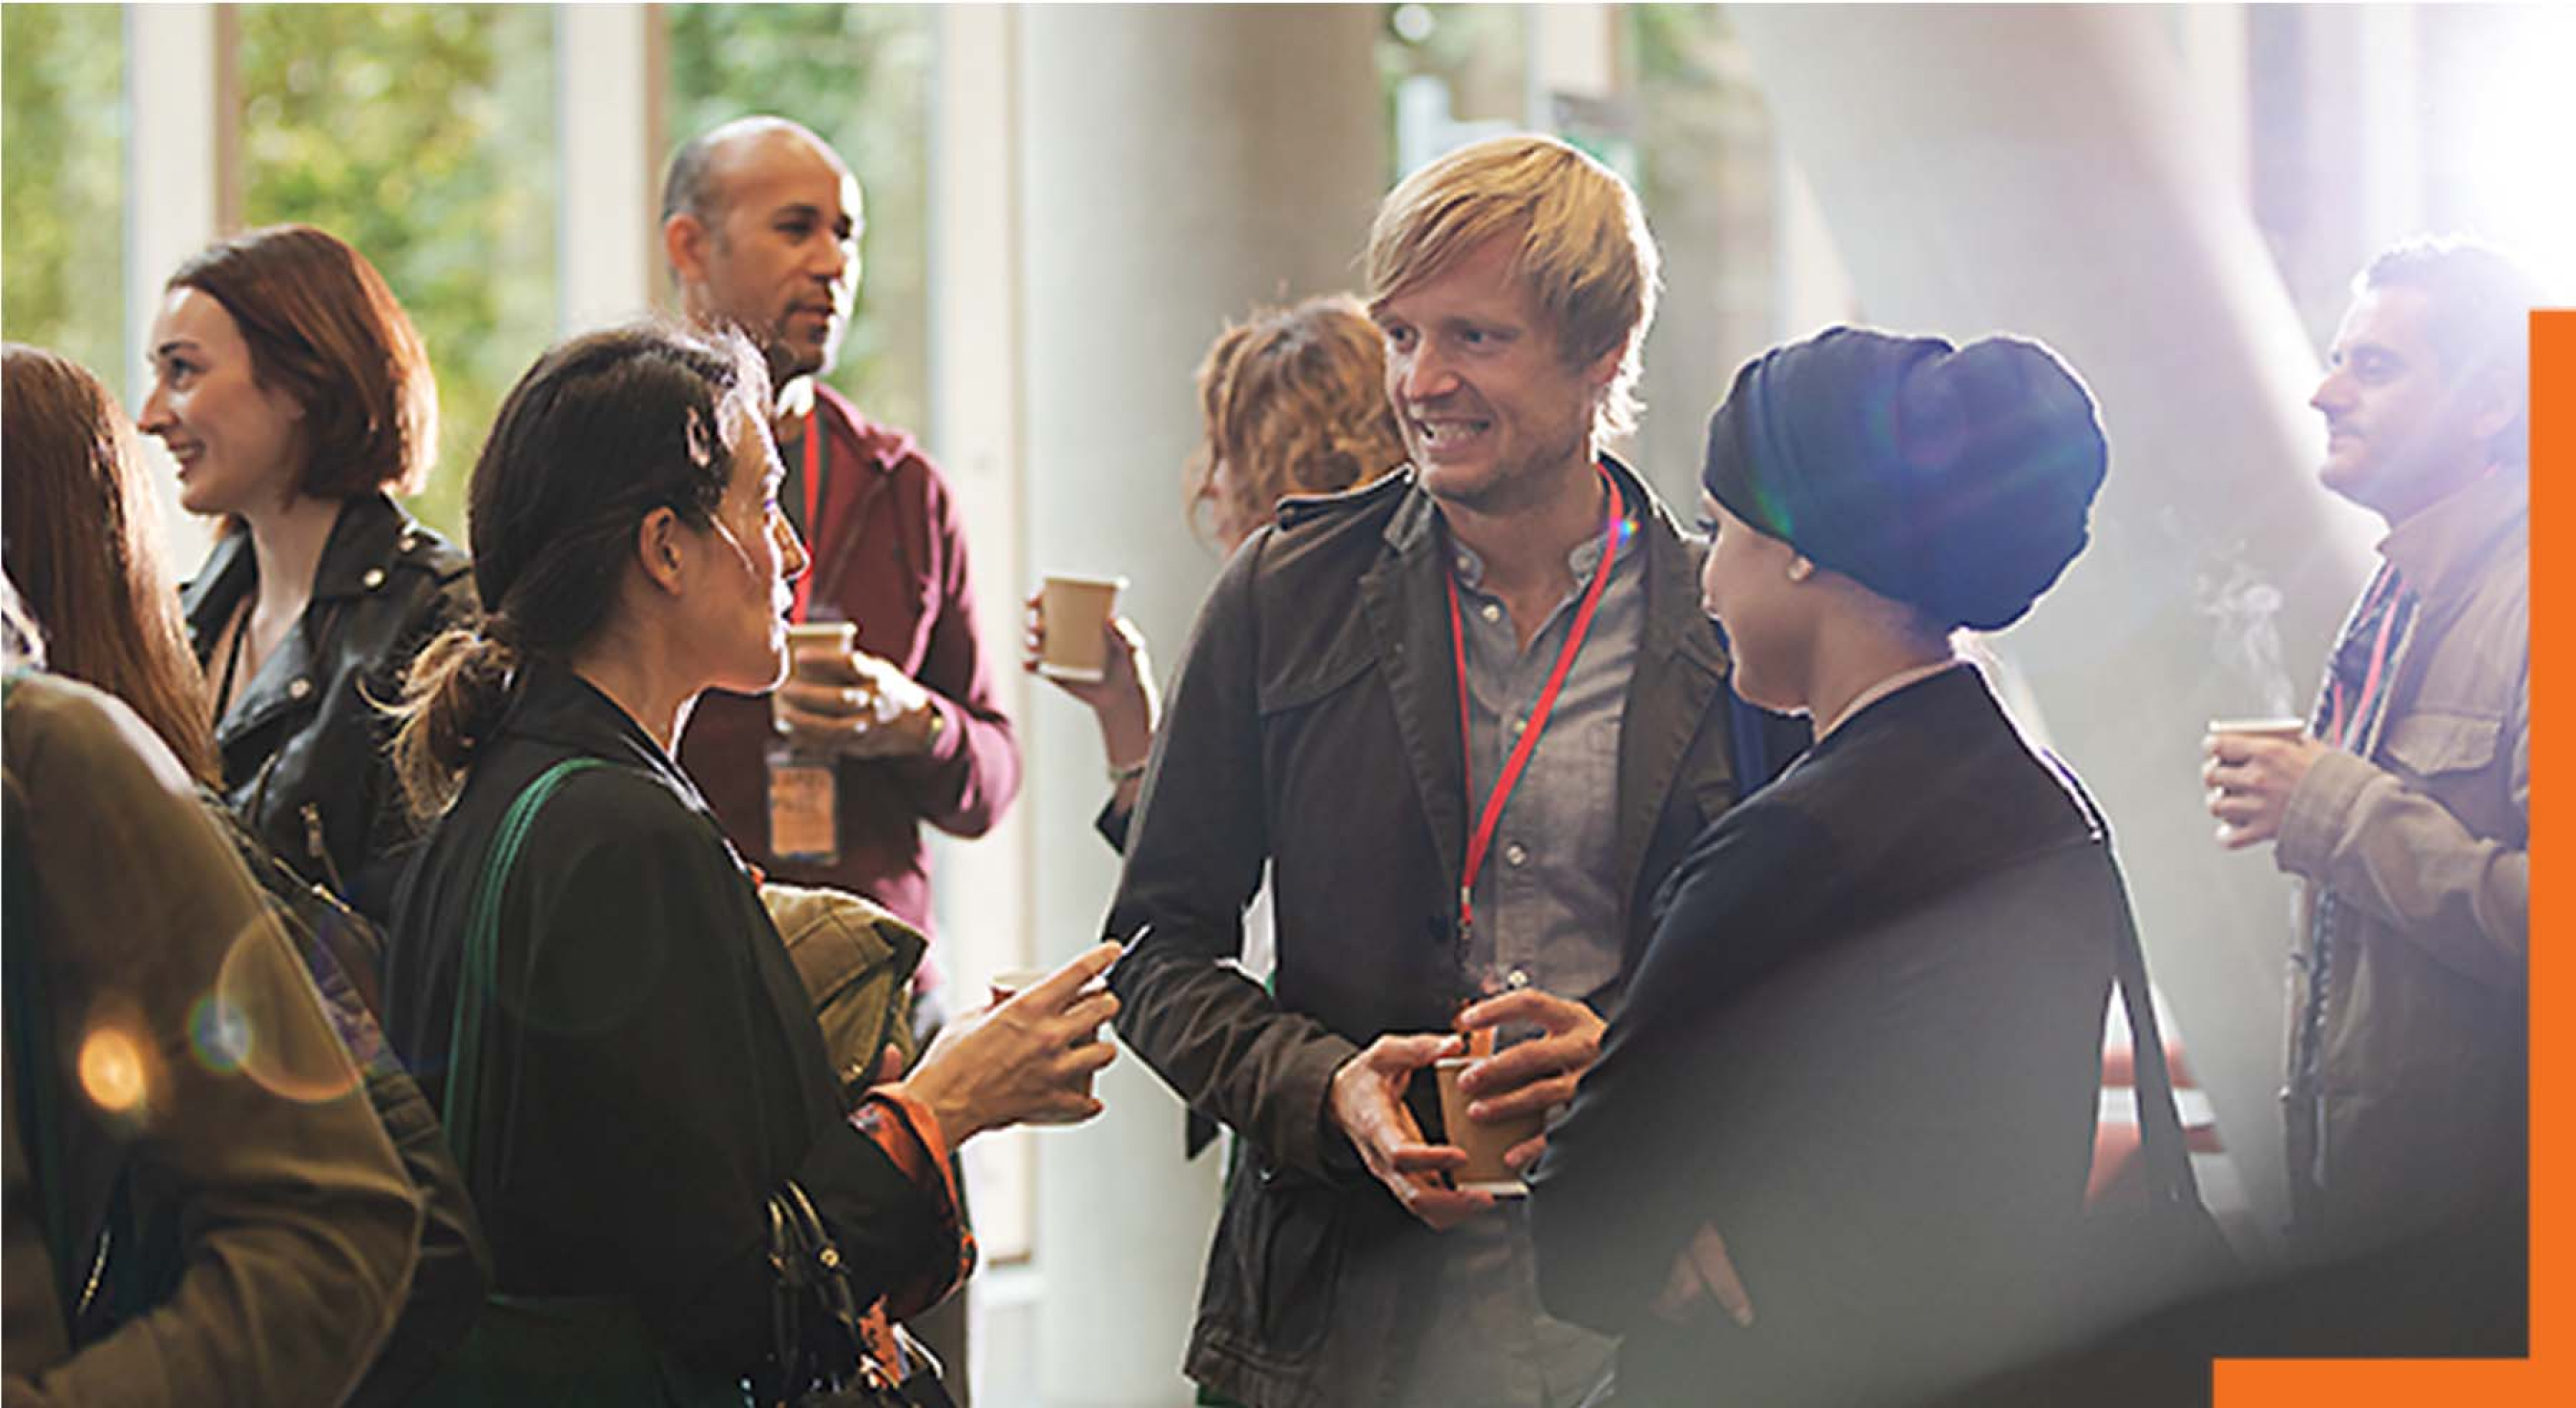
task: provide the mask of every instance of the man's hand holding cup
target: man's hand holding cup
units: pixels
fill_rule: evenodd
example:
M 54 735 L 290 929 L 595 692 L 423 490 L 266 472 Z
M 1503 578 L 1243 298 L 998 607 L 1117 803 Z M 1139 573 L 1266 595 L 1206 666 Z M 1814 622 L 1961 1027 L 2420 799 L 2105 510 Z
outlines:
M 889 661 L 856 648 L 850 626 L 841 623 L 817 631 L 804 626 L 790 628 L 791 675 L 773 697 L 773 715 L 779 727 L 801 748 L 863 758 L 919 757 L 931 752 L 943 722 L 931 693 Z
M 1463 1065 L 1456 1080 L 1463 1116 L 1486 1126 L 1510 1128 L 1519 1134 L 1502 1156 L 1511 1175 L 1523 1174 L 1546 1147 L 1543 1122 L 1547 1112 L 1571 1102 L 1582 1075 L 1597 1058 L 1606 1022 L 1586 1004 L 1524 986 L 1471 1004 L 1458 1015 L 1458 1027 L 1469 1035 L 1470 1048 L 1492 1053 Z M 1490 1033 L 1506 1025 L 1538 1027 L 1539 1035 L 1493 1052 Z
M 2212 720 L 2203 742 L 2205 762 L 2202 772 L 2208 809 L 2220 823 L 2216 836 L 2221 846 L 2239 850 L 2277 837 L 2292 794 L 2327 746 L 2307 733 L 2305 720 L 2283 717 L 2270 719 Z

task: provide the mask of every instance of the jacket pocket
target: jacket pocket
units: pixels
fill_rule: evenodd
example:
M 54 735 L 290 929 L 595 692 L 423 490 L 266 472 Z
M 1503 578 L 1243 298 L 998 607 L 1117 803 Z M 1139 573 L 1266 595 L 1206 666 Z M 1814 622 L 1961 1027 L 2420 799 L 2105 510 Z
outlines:
M 1300 1358 L 1318 1349 L 1329 1323 L 1342 1264 L 1345 1196 L 1334 1188 L 1288 1173 L 1275 1178 L 1239 1176 L 1219 1228 L 1220 1261 L 1227 1263 L 1227 1274 L 1212 1283 L 1209 1311 L 1226 1332 L 1252 1340 L 1259 1353 L 1274 1358 Z
M 2434 711 L 2418 711 L 2392 721 L 2383 748 L 2390 760 L 2409 773 L 2425 779 L 2483 770 L 2495 764 L 2503 721 L 2496 717 Z

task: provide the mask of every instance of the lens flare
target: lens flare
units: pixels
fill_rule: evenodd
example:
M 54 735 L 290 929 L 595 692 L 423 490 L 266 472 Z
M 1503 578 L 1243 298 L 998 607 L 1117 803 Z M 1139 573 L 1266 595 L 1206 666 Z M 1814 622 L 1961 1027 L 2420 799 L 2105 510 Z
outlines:
M 239 1007 L 218 993 L 201 997 L 190 1009 L 188 1025 L 192 1049 L 200 1063 L 214 1073 L 230 1075 L 241 1069 L 251 1053 L 254 1043 L 253 1029 Z
M 81 1045 L 77 1061 L 80 1082 L 85 1095 L 101 1109 L 116 1116 L 141 1112 L 151 1084 L 143 1049 L 130 1034 L 117 1027 L 103 1026 L 93 1029 Z

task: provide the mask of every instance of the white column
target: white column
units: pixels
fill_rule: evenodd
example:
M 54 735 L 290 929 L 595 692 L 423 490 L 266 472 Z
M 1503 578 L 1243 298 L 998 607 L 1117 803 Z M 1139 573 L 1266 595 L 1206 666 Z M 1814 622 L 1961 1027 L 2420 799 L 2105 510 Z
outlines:
M 2345 605 L 2366 571 L 2368 523 L 2314 484 L 2321 437 L 2303 403 L 2317 374 L 2315 357 L 2223 155 L 2210 152 L 2158 18 L 2131 7 L 1852 7 L 1746 7 L 1732 11 L 1789 145 L 1806 172 L 1872 320 L 1966 339 L 2001 328 L 2040 336 L 2065 354 L 2098 394 L 2114 452 L 2090 547 L 2049 600 L 2002 644 L 2027 674 L 2060 749 L 2095 787 L 2119 833 L 2155 978 L 2176 1011 L 2201 1082 L 2260 1212 L 2283 1212 L 2279 1117 L 2287 894 L 2266 853 L 2223 854 L 2214 846 L 2197 776 L 2203 721 L 2304 700 Z M 2231 665 L 2220 595 L 2241 606 L 2268 587 L 2281 606 L 2265 619 L 2278 662 L 2262 671 Z
M 1380 13 L 1368 7 L 1032 7 L 1020 13 L 1020 240 L 1025 300 L 1024 581 L 1048 570 L 1121 572 L 1133 582 L 1124 607 L 1143 626 L 1167 672 L 1218 562 L 1183 526 L 1179 475 L 1200 428 L 1191 374 L 1221 325 L 1253 304 L 1348 287 L 1386 174 L 1384 111 L 1372 54 Z M 1037 1246 L 1040 1299 L 1036 1390 L 1049 1407 L 1186 1405 L 1191 1394 L 1179 1371 L 1220 1186 L 1217 1157 L 1182 1162 L 1183 1107 L 1129 1053 L 1100 1082 L 1111 1112 L 1091 1127 L 1040 1133 Z M 1095 727 L 1080 706 L 1041 686 L 1021 721 L 1030 767 L 1020 818 L 1036 835 L 1032 884 L 1039 956 L 1061 959 L 1096 935 L 1116 876 L 1116 859 L 1088 830 L 1106 791 Z
M 2167 12 L 2174 27 L 2178 56 L 2190 92 L 2190 105 L 2204 130 L 2203 147 L 2228 187 L 2240 201 L 2250 198 L 2251 123 L 2246 5 L 2228 3 L 2178 6 Z
M 1000 706 L 1020 725 L 1024 757 L 1030 757 L 1032 690 L 1016 665 L 1021 626 L 1023 536 L 1020 226 L 1017 220 L 1017 14 L 1005 5 L 946 6 L 938 12 L 931 121 L 930 230 L 929 444 L 950 478 L 978 570 L 977 625 L 991 659 Z M 956 990 L 972 1001 L 992 973 L 1035 963 L 1030 895 L 1032 808 L 1026 794 L 986 836 L 965 843 L 934 833 L 931 842 L 943 960 Z M 1023 1403 L 1034 1382 L 1034 1269 L 989 1264 L 967 1287 L 973 1306 L 971 1379 L 977 1402 Z M 989 1262 L 1027 1256 L 1034 1224 L 1037 1132 L 1014 1131 L 981 1137 L 964 1151 L 976 1230 Z M 1086 844 L 1076 833 L 1055 844 Z
M 650 310 L 659 272 L 659 164 L 652 98 L 657 86 L 652 7 L 641 4 L 560 5 L 555 8 L 555 82 L 557 141 L 558 334 L 568 335 L 633 318 Z
M 130 117 L 126 150 L 125 255 L 122 289 L 126 331 L 124 363 L 105 378 L 123 389 L 128 411 L 138 410 L 150 386 L 145 366 L 151 326 L 160 306 L 163 286 L 178 266 L 222 234 L 236 173 L 227 134 L 233 117 L 227 97 L 232 57 L 228 23 L 213 5 L 130 6 L 125 12 L 126 94 Z M 149 474 L 161 514 L 169 563 L 182 576 L 192 573 L 210 542 L 210 525 L 183 512 L 177 505 L 175 468 L 156 438 L 143 437 Z
M 1618 6 L 1550 3 L 1530 6 L 1524 13 L 1526 72 L 1525 122 L 1531 130 L 1551 131 L 1554 95 L 1561 93 L 1607 101 L 1618 91 L 1617 26 L 1623 22 Z

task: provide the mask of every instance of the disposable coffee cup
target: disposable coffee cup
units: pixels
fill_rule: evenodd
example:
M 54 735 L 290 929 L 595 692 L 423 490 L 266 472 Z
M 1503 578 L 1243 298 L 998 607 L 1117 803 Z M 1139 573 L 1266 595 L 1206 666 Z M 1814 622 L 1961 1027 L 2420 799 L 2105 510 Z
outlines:
M 1460 1076 L 1477 1058 L 1453 1057 L 1435 1061 L 1435 1072 L 1447 1143 L 1465 1151 L 1468 1163 L 1454 1175 L 1457 1186 L 1464 1191 L 1483 1192 L 1496 1197 L 1525 1196 L 1528 1187 L 1504 1160 L 1508 1150 L 1544 1132 L 1545 1112 L 1541 1112 L 1495 1121 L 1476 1120 L 1467 1114 L 1471 1098 L 1459 1089 Z
M 988 980 L 989 1001 L 997 1005 L 1042 982 L 1052 970 L 1040 968 L 1015 968 L 997 971 Z
M 2234 735 L 2293 740 L 2305 736 L 2308 727 L 2306 719 L 2292 716 L 2225 718 L 2211 719 L 2206 726 L 2210 735 Z
M 857 626 L 852 621 L 789 623 L 786 630 L 791 679 L 795 675 L 798 656 L 803 651 L 829 649 L 845 655 L 855 649 Z M 786 726 L 781 713 L 781 700 L 778 694 L 772 693 L 773 726 L 783 732 Z
M 1039 611 L 1045 643 L 1037 671 L 1048 678 L 1095 683 L 1106 676 L 1107 652 L 1104 630 L 1113 615 L 1117 594 L 1126 584 L 1125 579 L 1050 575 L 1043 580 Z

